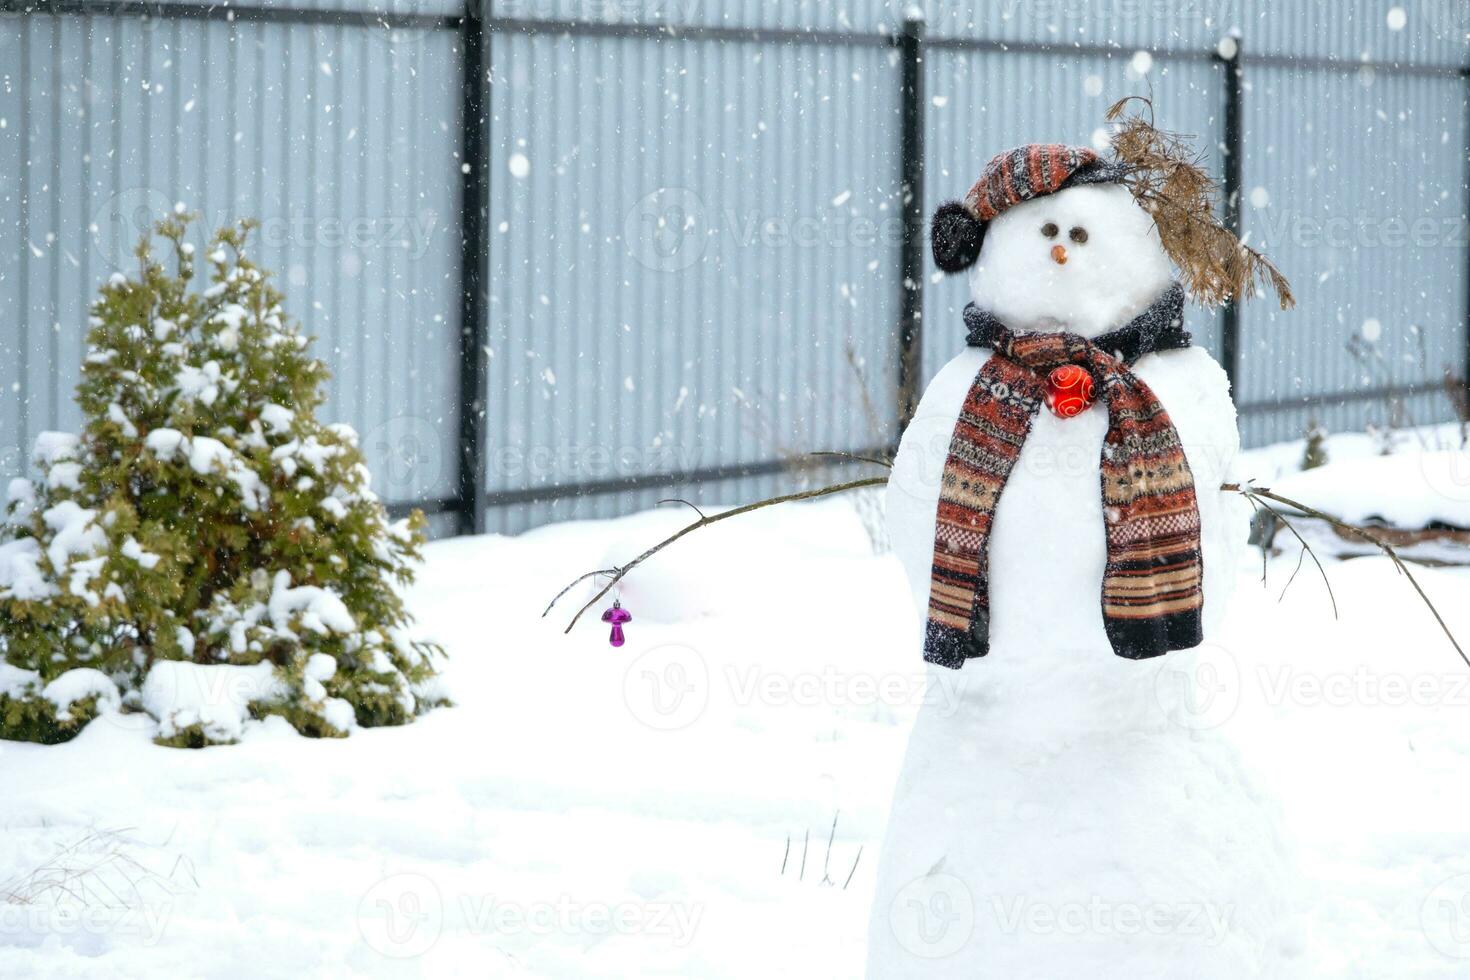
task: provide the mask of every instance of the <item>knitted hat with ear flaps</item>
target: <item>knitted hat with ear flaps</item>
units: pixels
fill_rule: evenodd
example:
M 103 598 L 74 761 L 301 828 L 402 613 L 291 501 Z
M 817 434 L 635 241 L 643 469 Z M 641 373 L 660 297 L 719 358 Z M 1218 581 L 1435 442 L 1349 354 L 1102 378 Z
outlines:
M 937 209 L 931 223 L 931 245 L 936 264 L 946 273 L 958 272 L 972 265 L 978 257 L 988 223 L 1009 208 L 1022 202 L 1080 184 L 1120 182 L 1127 172 L 1125 167 L 1102 159 L 1090 148 L 1051 144 L 1029 144 L 1000 153 L 992 159 L 962 201 L 947 202 Z

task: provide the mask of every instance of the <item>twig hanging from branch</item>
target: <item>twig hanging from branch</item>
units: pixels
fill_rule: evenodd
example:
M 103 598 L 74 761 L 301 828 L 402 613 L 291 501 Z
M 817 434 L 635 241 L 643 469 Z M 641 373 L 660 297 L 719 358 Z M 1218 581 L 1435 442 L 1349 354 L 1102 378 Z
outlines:
M 559 600 L 580 583 L 590 578 L 601 575 L 616 575 L 620 570 L 615 566 L 607 569 L 598 569 L 580 575 L 560 591 L 550 602 L 542 614 L 542 618 L 549 614 Z
M 1285 527 L 1300 543 L 1302 550 L 1298 557 L 1298 562 L 1282 592 L 1282 598 L 1300 571 L 1303 557 L 1310 556 L 1323 580 L 1331 602 L 1334 619 L 1339 618 L 1337 603 L 1325 570 L 1313 550 L 1304 538 L 1280 510 L 1272 506 L 1263 499 L 1253 499 L 1250 493 L 1245 494 L 1253 505 L 1268 512 Z M 1263 546 L 1263 585 L 1264 583 L 1264 569 L 1265 549 Z
M 1267 489 L 1248 485 L 1226 484 L 1220 489 L 1241 493 L 1249 499 L 1273 501 L 1298 511 L 1299 515 L 1324 521 L 1345 532 L 1371 543 L 1388 557 L 1398 571 L 1406 577 L 1433 616 L 1461 659 L 1470 667 L 1470 659 L 1460 645 L 1445 621 L 1418 581 L 1392 545 L 1367 528 L 1346 522 L 1322 511 Z M 1280 512 L 1268 507 L 1278 518 L 1282 516 Z M 1293 528 L 1292 533 L 1302 540 Z

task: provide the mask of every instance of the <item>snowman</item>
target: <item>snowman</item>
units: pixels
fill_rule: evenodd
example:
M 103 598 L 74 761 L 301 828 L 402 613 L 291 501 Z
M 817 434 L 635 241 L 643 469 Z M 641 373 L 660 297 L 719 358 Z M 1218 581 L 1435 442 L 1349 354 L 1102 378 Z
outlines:
M 1189 283 L 1218 283 L 1230 272 L 1208 268 L 1224 229 L 1207 219 L 1192 241 L 1194 215 L 1177 222 L 1166 216 L 1168 178 L 1082 147 L 1032 144 L 996 156 L 964 199 L 941 206 L 932 223 L 933 255 L 943 272 L 968 270 L 971 298 L 961 331 L 969 343 L 931 382 L 900 445 L 887 496 L 888 530 L 913 592 L 931 684 L 950 686 L 953 697 L 929 698 L 916 720 L 892 806 L 869 929 L 869 978 L 1240 978 L 1270 975 L 1284 943 L 1279 933 L 1288 880 L 1279 818 L 1217 728 L 1234 691 L 1230 652 L 1212 645 L 1248 531 L 1238 495 L 1221 491 L 1240 443 L 1227 375 L 1183 328 L 1185 288 L 1172 277 L 1171 258 Z

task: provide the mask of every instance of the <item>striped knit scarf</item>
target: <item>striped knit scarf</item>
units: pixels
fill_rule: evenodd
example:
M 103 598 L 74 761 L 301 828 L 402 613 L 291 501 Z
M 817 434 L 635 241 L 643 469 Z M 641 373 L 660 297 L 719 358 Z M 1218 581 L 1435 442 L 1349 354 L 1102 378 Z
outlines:
M 1141 315 L 1122 328 L 1090 341 L 1072 333 L 1016 334 L 973 304 L 965 309 L 969 344 L 994 350 L 972 383 L 954 430 L 942 476 L 924 654 L 926 661 L 958 669 L 967 658 L 984 656 L 989 649 L 988 540 L 997 504 L 1041 405 L 1048 372 L 1064 364 L 1077 364 L 1090 371 L 1109 418 L 1100 464 L 1101 492 L 1106 524 L 1107 561 L 1101 586 L 1102 610 L 1106 634 L 1116 655 L 1137 660 L 1195 646 L 1202 642 L 1200 524 L 1192 476 L 1174 426 L 1154 393 L 1128 367 L 1150 351 L 1189 346 L 1189 335 L 1181 328 L 1183 292 L 1177 282 Z

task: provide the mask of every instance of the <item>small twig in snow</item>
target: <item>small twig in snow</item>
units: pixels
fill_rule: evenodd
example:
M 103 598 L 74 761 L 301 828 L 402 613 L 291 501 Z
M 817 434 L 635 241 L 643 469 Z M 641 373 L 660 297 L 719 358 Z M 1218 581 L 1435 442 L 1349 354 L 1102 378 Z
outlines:
M 840 814 L 840 810 L 834 812 L 834 817 L 829 835 L 823 866 L 823 873 L 821 883 L 829 885 L 836 884 L 830 879 L 829 868 L 832 848 L 835 840 L 835 831 Z
M 863 851 L 863 846 L 860 845 L 853 864 L 843 886 L 843 890 L 846 890 L 854 875 L 860 861 Z

